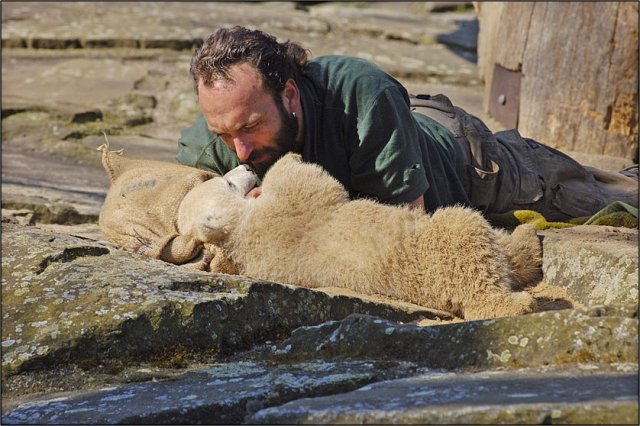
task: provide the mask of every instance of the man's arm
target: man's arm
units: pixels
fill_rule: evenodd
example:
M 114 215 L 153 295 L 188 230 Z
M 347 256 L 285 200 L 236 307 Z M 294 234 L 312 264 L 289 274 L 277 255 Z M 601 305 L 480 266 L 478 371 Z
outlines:
M 219 138 L 216 134 L 210 132 L 207 127 L 206 123 L 202 114 L 198 118 L 191 127 L 182 130 L 181 136 L 178 142 L 178 151 L 175 158 L 180 163 L 189 166 L 212 171 L 222 175 L 239 165 L 239 161 L 235 155 Z
M 358 105 L 357 143 L 349 160 L 351 168 L 351 184 L 357 192 L 371 196 L 387 204 L 406 204 L 423 207 L 422 197 L 429 187 L 424 170 L 423 157 L 421 146 L 421 130 L 411 113 L 404 90 L 397 86 L 391 86 L 376 94 L 374 98 L 369 97 L 369 104 Z

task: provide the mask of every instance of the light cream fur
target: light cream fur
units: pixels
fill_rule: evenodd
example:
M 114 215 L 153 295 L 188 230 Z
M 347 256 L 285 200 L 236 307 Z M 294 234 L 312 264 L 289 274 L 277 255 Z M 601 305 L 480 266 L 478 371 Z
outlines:
M 343 186 L 317 165 L 302 163 L 299 155 L 287 154 L 266 173 L 260 198 L 248 198 L 227 183 L 228 178 L 214 178 L 199 185 L 182 202 L 179 221 L 181 232 L 188 232 L 190 227 L 203 240 L 223 247 L 242 274 L 311 288 L 332 286 L 346 288 L 367 294 L 380 294 L 428 307 L 444 310 L 469 320 L 522 314 L 534 311 L 535 301 L 528 293 L 512 290 L 536 278 L 539 273 L 540 245 L 533 229 L 521 228 L 512 235 L 494 230 L 480 214 L 473 210 L 461 207 L 443 208 L 430 215 L 403 207 L 390 206 L 363 199 L 350 201 Z
M 240 165 L 223 176 L 209 182 L 205 185 L 199 184 L 189 191 L 181 201 L 178 209 L 177 228 L 182 235 L 193 235 L 198 241 L 211 242 L 224 239 L 230 231 L 229 226 L 237 222 L 242 212 L 238 209 L 225 209 L 219 202 L 219 198 L 216 194 L 227 193 L 241 199 L 256 185 L 256 175 L 245 165 Z M 221 226 L 211 226 L 214 220 Z

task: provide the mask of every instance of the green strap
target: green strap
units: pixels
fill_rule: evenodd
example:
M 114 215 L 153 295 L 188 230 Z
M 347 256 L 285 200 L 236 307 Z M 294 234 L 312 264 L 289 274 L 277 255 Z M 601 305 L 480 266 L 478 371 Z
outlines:
M 610 204 L 592 216 L 588 216 L 572 219 L 566 222 L 550 222 L 540 213 L 530 210 L 517 210 L 499 214 L 490 214 L 486 217 L 492 225 L 507 228 L 514 228 L 519 225 L 526 223 L 533 224 L 537 230 L 542 230 L 550 228 L 565 228 L 583 224 L 588 225 L 602 225 L 618 227 L 638 228 L 638 209 L 624 202 L 617 201 Z

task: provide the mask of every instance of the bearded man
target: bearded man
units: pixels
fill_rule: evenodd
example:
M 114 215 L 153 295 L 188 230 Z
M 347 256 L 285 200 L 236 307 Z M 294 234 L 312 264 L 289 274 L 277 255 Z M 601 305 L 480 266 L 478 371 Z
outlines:
M 516 130 L 493 133 L 479 119 L 452 105 L 446 96 L 410 95 L 398 81 L 374 64 L 362 59 L 343 56 L 326 56 L 308 60 L 306 49 L 293 42 L 278 42 L 275 37 L 260 31 L 235 27 L 221 29 L 209 36 L 193 55 L 190 68 L 202 113 L 193 125 L 182 132 L 176 158 L 179 162 L 223 174 L 243 163 L 250 165 L 261 178 L 278 158 L 290 151 L 300 153 L 305 161 L 319 164 L 345 186 L 352 198 L 365 197 L 389 204 L 404 204 L 429 211 L 454 204 L 471 206 L 485 213 L 500 213 L 522 209 L 539 211 L 549 220 L 564 220 L 593 214 L 616 200 L 638 207 L 637 166 L 634 177 L 584 167 L 561 152 L 520 135 Z M 259 189 L 252 194 L 259 197 Z

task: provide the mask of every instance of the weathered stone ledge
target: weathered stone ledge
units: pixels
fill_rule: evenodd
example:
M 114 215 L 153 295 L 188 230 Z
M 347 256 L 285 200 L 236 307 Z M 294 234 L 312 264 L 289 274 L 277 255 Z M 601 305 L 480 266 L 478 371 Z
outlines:
M 49 395 L 44 398 L 11 401 L 4 406 L 2 424 L 30 423 L 105 424 L 121 423 L 152 424 L 207 424 L 220 423 L 235 424 L 245 422 L 246 417 L 261 409 L 301 398 L 338 394 L 354 390 L 369 383 L 406 376 L 415 372 L 417 367 L 410 363 L 357 360 L 344 362 L 329 362 L 317 360 L 305 363 L 277 365 L 243 361 L 224 364 L 216 364 L 190 371 L 169 380 L 127 384 L 88 391 Z
M 447 319 L 445 313 L 238 277 L 197 272 L 114 249 L 108 242 L 3 222 L 3 339 L 3 382 L 13 395 L 3 399 L 3 423 L 85 423 L 189 423 L 387 422 L 397 418 L 403 422 L 580 422 L 586 419 L 614 419 L 620 424 L 637 415 L 637 400 L 628 384 L 637 377 L 638 349 L 638 301 L 620 292 L 611 306 L 593 306 L 507 318 L 424 327 L 398 322 L 416 322 L 423 318 Z M 468 384 L 468 408 L 416 398 L 437 388 L 448 394 Z M 539 397 L 538 386 L 551 387 L 559 381 L 566 385 L 554 401 Z M 379 395 L 389 386 L 398 397 L 392 400 L 413 402 L 411 406 L 386 406 Z M 335 398 L 343 409 L 326 414 L 324 398 Z M 491 390 L 492 400 L 485 403 L 474 387 Z M 577 370 L 574 378 L 563 378 L 549 371 Z M 520 381 L 526 392 L 496 385 Z M 52 383 L 67 370 L 72 376 L 56 387 Z M 499 379 L 475 375 L 478 370 L 503 375 Z M 211 364 L 211 369 L 193 370 L 195 363 Z M 44 392 L 48 396 L 36 397 L 33 392 Z M 438 374 L 449 378 L 438 383 Z M 361 409 L 366 404 L 377 409 Z
M 49 224 L 58 224 L 71 225 L 87 223 L 98 223 L 98 216 L 94 214 L 81 214 L 73 206 L 62 204 L 38 204 L 27 201 L 2 200 L 2 218 L 13 217 L 20 225 Z
M 586 306 L 615 303 L 622 300 L 638 301 L 638 230 L 605 226 L 579 226 L 556 231 L 552 229 L 541 232 L 543 240 L 543 269 L 544 281 L 548 284 L 566 288 L 568 295 L 574 300 Z
M 589 419 L 602 423 L 632 423 L 637 414 L 637 364 L 606 365 L 591 363 L 570 366 L 490 371 L 479 373 L 461 373 L 427 369 L 410 362 L 360 359 L 339 361 L 316 360 L 294 364 L 245 361 L 238 361 L 191 370 L 171 379 L 127 384 L 85 391 L 52 394 L 42 397 L 4 401 L 2 423 L 9 424 L 48 423 L 89 424 L 138 423 L 142 424 L 285 423 L 542 423 L 590 423 Z
M 463 375 L 431 373 L 368 385 L 349 393 L 294 401 L 281 406 L 263 409 L 248 419 L 249 423 L 266 424 L 384 424 L 397 423 L 420 424 L 556 424 L 560 423 L 585 424 L 638 424 L 638 401 L 637 370 L 630 372 L 601 372 L 594 366 L 585 366 L 590 369 L 571 368 L 551 369 L 543 368 L 514 371 L 497 371 Z
M 617 307 L 593 307 L 559 311 L 553 311 L 499 319 L 447 324 L 429 327 L 421 327 L 409 324 L 399 324 L 366 315 L 353 314 L 341 321 L 334 321 L 310 327 L 302 327 L 294 331 L 289 339 L 272 348 L 274 358 L 286 361 L 317 358 L 352 358 L 389 359 L 410 361 L 432 368 L 456 369 L 463 368 L 487 369 L 492 368 L 516 368 L 546 365 L 559 365 L 586 362 L 619 363 L 638 363 L 638 304 L 632 303 Z

